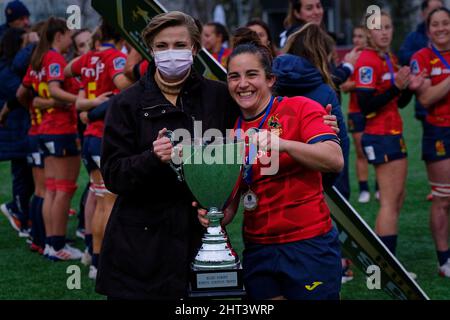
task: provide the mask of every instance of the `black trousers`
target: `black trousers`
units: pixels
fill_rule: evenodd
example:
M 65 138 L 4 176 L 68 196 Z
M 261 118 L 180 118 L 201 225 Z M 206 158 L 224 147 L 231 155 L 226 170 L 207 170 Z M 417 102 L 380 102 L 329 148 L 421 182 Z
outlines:
M 21 159 L 17 159 L 11 160 L 12 188 L 13 199 L 6 205 L 16 214 L 17 214 L 21 222 L 22 226 L 27 226 L 29 217 L 29 206 L 31 197 L 34 192 L 34 183 L 31 168 L 27 162 L 26 158 Z

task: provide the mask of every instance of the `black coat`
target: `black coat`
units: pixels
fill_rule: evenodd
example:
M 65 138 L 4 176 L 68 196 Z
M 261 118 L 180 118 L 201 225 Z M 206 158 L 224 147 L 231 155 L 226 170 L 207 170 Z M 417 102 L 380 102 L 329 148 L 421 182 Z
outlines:
M 191 205 L 193 197 L 185 184 L 178 182 L 176 175 L 167 164 L 161 163 L 152 150 L 152 145 L 160 130 L 164 128 L 171 130 L 179 128 L 193 129 L 193 119 L 203 122 L 203 132 L 210 128 L 217 128 L 223 132 L 227 128 L 232 128 L 239 113 L 238 108 L 230 96 L 225 84 L 205 79 L 193 71 L 187 80 L 181 92 L 175 107 L 164 97 L 153 78 L 156 67 L 152 66 L 146 76 L 137 83 L 114 98 L 106 116 L 103 142 L 101 167 L 106 187 L 118 196 L 107 225 L 99 262 L 96 291 L 100 293 L 117 298 L 132 299 L 176 299 L 185 296 L 187 287 L 190 265 L 198 249 L 203 229 L 198 221 L 196 211 Z

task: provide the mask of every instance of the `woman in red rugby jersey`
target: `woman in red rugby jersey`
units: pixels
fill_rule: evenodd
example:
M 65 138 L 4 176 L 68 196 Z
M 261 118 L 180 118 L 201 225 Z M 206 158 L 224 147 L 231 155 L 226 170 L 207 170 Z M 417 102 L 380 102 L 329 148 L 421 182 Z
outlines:
M 424 83 L 416 92 L 419 101 L 428 111 L 424 124 L 424 130 L 422 146 L 422 158 L 426 163 L 428 176 L 432 191 L 432 199 L 430 223 L 432 233 L 435 244 L 439 264 L 438 271 L 441 276 L 450 278 L 450 254 L 448 241 L 449 229 L 450 187 L 450 70 L 450 11 L 445 8 L 433 10 L 426 22 L 428 31 L 431 41 L 430 47 L 422 49 L 413 56 L 411 62 L 412 73 L 419 74 L 424 71 L 429 75 Z
M 228 86 L 230 94 L 240 107 L 242 115 L 235 126 L 238 137 L 245 132 L 260 132 L 251 139 L 259 146 L 258 159 L 254 165 L 247 161 L 239 187 L 240 191 L 225 212 L 224 224 L 228 223 L 236 212 L 241 194 L 244 200 L 244 233 L 245 249 L 243 255 L 243 270 L 245 287 L 250 299 L 257 300 L 267 299 L 338 300 L 341 284 L 341 257 L 337 231 L 332 224 L 330 214 L 323 195 L 321 172 L 338 172 L 343 169 L 344 161 L 338 137 L 330 127 L 323 123 L 324 109 L 320 104 L 304 97 L 273 97 L 272 90 L 276 79 L 272 71 L 272 58 L 268 48 L 259 44 L 245 43 L 237 46 L 229 57 L 228 72 Z M 272 161 L 278 156 L 279 170 L 273 174 L 263 173 L 269 156 Z M 199 209 L 199 221 L 206 227 L 209 223 L 205 217 L 206 211 Z
M 356 91 L 355 90 L 355 74 L 353 74 L 349 80 L 340 87 L 342 91 L 350 94 L 348 114 L 348 130 L 352 135 L 356 152 L 356 173 L 359 185 L 359 193 L 358 202 L 362 203 L 366 203 L 370 201 L 370 195 L 368 183 L 368 179 L 369 169 L 367 160 L 362 149 L 361 140 L 365 125 L 365 119 L 358 104 Z M 364 27 L 354 27 L 353 34 L 353 46 L 361 50 L 367 46 L 367 36 Z M 376 184 L 376 198 L 379 198 L 378 186 Z
M 33 90 L 42 98 L 55 100 L 55 105 L 46 109 L 42 116 L 39 143 L 44 153 L 44 162 L 45 184 L 46 188 L 43 207 L 43 213 L 46 232 L 46 240 L 44 254 L 54 261 L 80 259 L 82 255 L 80 251 L 66 244 L 67 215 L 71 199 L 77 188 L 76 181 L 79 173 L 80 161 L 80 145 L 77 133 L 76 113 L 74 104 L 76 100 L 76 88 L 70 79 L 65 78 L 63 72 L 66 62 L 63 55 L 70 47 L 72 43 L 70 30 L 67 28 L 66 21 L 58 18 L 50 17 L 46 22 L 43 28 L 40 41 L 34 52 L 25 78 L 17 94 L 20 97 L 27 95 L 29 90 Z
M 412 77 L 409 67 L 398 68 L 397 58 L 389 51 L 393 36 L 393 26 L 391 16 L 382 12 L 380 29 L 367 30 L 368 42 L 368 48 L 363 50 L 356 66 L 355 74 L 357 101 L 366 119 L 366 124 L 362 138 L 362 146 L 369 163 L 374 164 L 380 193 L 380 207 L 376 221 L 376 232 L 387 247 L 394 255 L 396 249 L 398 229 L 398 221 L 405 195 L 405 183 L 407 172 L 407 152 L 402 133 L 403 129 L 402 120 L 398 109 L 406 106 L 412 98 L 412 92 L 408 90 L 408 86 L 417 85 L 418 77 Z

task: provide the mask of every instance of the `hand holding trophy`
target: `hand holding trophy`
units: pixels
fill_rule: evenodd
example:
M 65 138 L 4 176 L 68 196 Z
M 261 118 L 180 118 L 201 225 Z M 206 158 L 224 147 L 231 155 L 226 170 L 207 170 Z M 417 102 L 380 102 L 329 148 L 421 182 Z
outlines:
M 223 211 L 232 197 L 233 190 L 239 178 L 244 156 L 244 142 L 229 142 L 217 137 L 212 141 L 198 140 L 184 141 L 179 145 L 175 147 L 175 158 L 179 157 L 176 161 L 172 161 L 170 165 L 177 175 L 178 179 L 185 182 L 196 199 L 200 207 L 208 209 L 205 217 L 209 220 L 209 224 L 202 240 L 202 245 L 192 264 L 190 287 L 190 297 L 241 296 L 245 294 L 243 287 L 240 259 L 232 248 L 226 232 L 220 224 L 224 216 Z M 165 136 L 175 142 L 174 133 L 168 131 Z M 176 151 L 181 149 L 181 153 Z

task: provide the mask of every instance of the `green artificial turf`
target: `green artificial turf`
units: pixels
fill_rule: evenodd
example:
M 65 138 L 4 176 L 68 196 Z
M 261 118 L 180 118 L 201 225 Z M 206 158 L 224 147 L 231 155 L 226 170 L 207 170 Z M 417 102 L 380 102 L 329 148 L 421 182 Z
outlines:
M 93 281 L 87 278 L 88 268 L 79 263 L 67 262 L 49 262 L 37 254 L 29 251 L 24 239 L 18 237 L 2 214 L 0 220 L 0 299 L 104 299 L 95 293 Z M 435 251 L 429 228 L 429 211 L 430 203 L 424 200 L 429 191 L 424 164 L 420 159 L 422 130 L 418 121 L 414 119 L 413 101 L 402 113 L 405 125 L 405 137 L 409 154 L 409 166 L 407 184 L 407 194 L 400 220 L 400 232 L 397 252 L 400 260 L 408 270 L 418 274 L 417 281 L 431 299 L 450 299 L 450 279 L 438 277 Z M 354 280 L 344 285 L 342 291 L 342 299 L 391 299 L 388 295 L 381 291 L 371 291 L 367 289 L 365 274 L 359 270 L 354 270 L 355 276 Z M 374 196 L 369 204 L 357 204 L 358 189 L 354 167 L 355 159 L 353 144 L 350 160 L 350 171 L 352 191 L 351 202 L 364 219 L 373 227 L 378 207 L 378 202 L 374 200 Z M 4 162 L 0 164 L 0 203 L 9 201 L 11 196 L 11 180 L 8 163 Z M 238 214 L 234 221 L 228 228 L 233 245 L 237 252 L 241 253 L 243 248 L 241 233 L 242 214 Z M 69 276 L 66 272 L 67 267 L 74 264 L 80 266 L 81 272 L 81 290 L 68 290 L 66 283 Z M 78 182 L 80 186 L 72 202 L 72 208 L 78 208 L 79 199 L 87 180 L 87 176 L 83 170 Z M 69 224 L 69 237 L 75 238 L 76 218 L 71 216 Z M 374 179 L 374 172 L 371 167 L 370 187 L 373 191 Z M 82 241 L 78 239 L 74 245 L 80 249 L 84 248 Z M 344 97 L 343 109 L 346 113 L 347 97 Z

